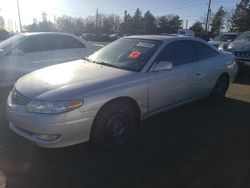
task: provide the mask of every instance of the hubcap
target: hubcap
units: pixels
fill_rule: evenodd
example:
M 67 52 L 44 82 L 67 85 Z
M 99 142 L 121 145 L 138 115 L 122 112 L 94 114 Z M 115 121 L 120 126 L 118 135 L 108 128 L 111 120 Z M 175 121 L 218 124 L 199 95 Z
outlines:
M 115 115 L 107 122 L 105 131 L 107 136 L 110 140 L 111 142 L 115 143 L 119 143 L 122 139 L 124 136 L 126 132 L 126 124 L 124 119 L 121 114 L 116 114 L 118 115 Z

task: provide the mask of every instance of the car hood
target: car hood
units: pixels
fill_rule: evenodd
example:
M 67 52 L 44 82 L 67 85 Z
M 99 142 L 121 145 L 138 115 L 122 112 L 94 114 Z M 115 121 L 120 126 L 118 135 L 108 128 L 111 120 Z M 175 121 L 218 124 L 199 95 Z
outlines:
M 139 73 L 101 65 L 92 63 L 83 60 L 75 61 L 53 66 L 48 67 L 34 72 L 27 75 L 18 80 L 15 85 L 16 90 L 25 96 L 33 100 L 47 100 L 54 101 L 70 99 L 80 98 L 85 95 L 122 84 L 126 82 L 135 80 L 140 75 Z
M 234 41 L 233 43 L 232 41 L 228 47 L 229 50 L 232 51 L 236 51 L 234 52 L 239 51 L 249 51 L 250 49 L 250 42 L 248 41 Z

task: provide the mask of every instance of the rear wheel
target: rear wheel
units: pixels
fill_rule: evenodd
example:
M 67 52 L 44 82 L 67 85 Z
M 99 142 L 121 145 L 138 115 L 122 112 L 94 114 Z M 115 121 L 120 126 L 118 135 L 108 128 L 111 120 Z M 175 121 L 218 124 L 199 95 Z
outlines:
M 129 134 L 131 130 L 134 126 L 136 122 L 136 115 L 135 111 L 132 106 L 125 102 L 121 101 L 114 101 L 107 105 L 100 111 L 95 119 L 91 132 L 91 139 L 90 137 L 91 142 L 98 146 L 102 146 L 100 147 L 105 148 L 112 149 L 118 147 L 124 143 L 128 137 Z
M 217 81 L 210 96 L 210 103 L 213 104 L 221 103 L 224 99 L 229 86 L 229 81 L 227 75 L 221 75 Z

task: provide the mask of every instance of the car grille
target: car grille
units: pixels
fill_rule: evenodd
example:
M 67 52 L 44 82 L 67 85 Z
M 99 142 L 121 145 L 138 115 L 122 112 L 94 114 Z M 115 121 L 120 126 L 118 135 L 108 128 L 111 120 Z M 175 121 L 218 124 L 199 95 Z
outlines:
M 17 90 L 13 89 L 11 99 L 12 103 L 16 105 L 25 106 L 30 102 L 30 99 L 29 99 L 18 92 Z
M 250 51 L 246 51 L 248 52 L 235 52 L 236 59 L 237 58 L 248 58 L 246 59 L 250 58 Z

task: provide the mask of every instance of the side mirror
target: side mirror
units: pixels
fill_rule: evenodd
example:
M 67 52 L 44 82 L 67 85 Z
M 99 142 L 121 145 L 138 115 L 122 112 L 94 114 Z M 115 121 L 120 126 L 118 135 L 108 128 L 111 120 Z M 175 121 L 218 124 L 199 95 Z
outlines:
M 213 41 L 213 38 L 211 37 L 208 39 L 211 41 Z
M 152 72 L 156 72 L 165 71 L 173 69 L 173 63 L 168 61 L 161 61 L 157 63 L 153 68 Z
M 12 55 L 24 55 L 24 52 L 22 50 L 18 49 L 14 49 L 9 53 Z

